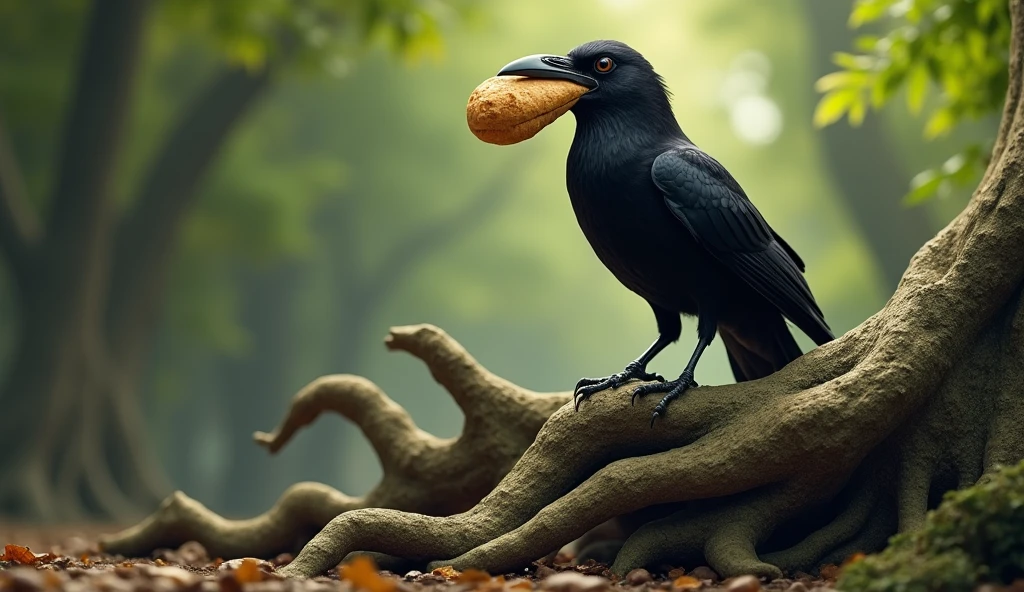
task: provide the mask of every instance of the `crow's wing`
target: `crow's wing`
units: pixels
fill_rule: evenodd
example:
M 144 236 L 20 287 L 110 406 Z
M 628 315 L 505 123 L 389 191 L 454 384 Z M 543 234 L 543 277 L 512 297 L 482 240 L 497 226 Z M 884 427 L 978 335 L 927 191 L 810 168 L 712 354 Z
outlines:
M 787 317 L 818 344 L 832 340 L 833 336 L 801 272 L 803 263 L 793 250 L 778 238 L 734 179 L 717 161 L 695 147 L 680 147 L 664 152 L 655 159 L 652 169 L 652 180 L 664 194 L 667 207 L 692 234 L 698 242 L 774 305 Z

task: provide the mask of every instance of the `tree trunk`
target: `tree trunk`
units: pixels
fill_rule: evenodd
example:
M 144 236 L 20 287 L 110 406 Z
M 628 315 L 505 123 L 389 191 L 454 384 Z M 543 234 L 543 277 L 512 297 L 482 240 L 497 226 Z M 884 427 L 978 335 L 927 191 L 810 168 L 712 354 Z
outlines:
M 185 112 L 149 170 L 136 203 L 113 242 L 115 224 L 111 185 L 117 166 L 123 132 L 131 107 L 149 0 L 96 0 L 90 15 L 65 129 L 44 231 L 40 231 L 25 208 L 24 187 L 0 128 L 0 247 L 11 263 L 21 321 L 9 371 L 0 388 L 0 400 L 5 410 L 0 423 L 7 451 L 0 458 L 0 513 L 43 519 L 73 520 L 95 515 L 117 518 L 136 515 L 155 504 L 169 488 L 145 438 L 144 421 L 136 394 L 178 229 L 197 192 L 198 183 L 233 128 L 268 85 L 268 73 L 228 69 Z

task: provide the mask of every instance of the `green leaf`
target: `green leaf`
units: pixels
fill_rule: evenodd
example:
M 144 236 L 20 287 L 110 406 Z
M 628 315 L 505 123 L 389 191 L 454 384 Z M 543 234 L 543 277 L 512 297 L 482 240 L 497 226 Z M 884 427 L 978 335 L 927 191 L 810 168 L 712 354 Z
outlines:
M 941 185 L 945 180 L 944 176 L 934 169 L 928 169 L 920 173 L 913 178 L 911 182 L 911 190 L 903 197 L 903 203 L 908 206 L 918 205 L 926 201 L 935 196 Z
M 816 81 L 814 89 L 820 93 L 825 93 L 844 88 L 857 88 L 865 84 L 867 80 L 867 74 L 859 72 L 837 71 L 823 76 Z
M 842 52 L 835 52 L 832 57 L 833 63 L 847 70 L 858 71 L 871 70 L 876 62 L 875 58 L 871 56 L 859 55 Z
M 907 79 L 907 104 L 910 111 L 914 114 L 920 113 L 927 92 L 929 80 L 929 76 L 927 68 L 922 64 L 918 64 L 912 68 Z
M 926 124 L 924 132 L 926 138 L 931 139 L 947 134 L 952 129 L 956 122 L 956 115 L 948 108 L 941 108 L 934 112 Z
M 858 93 L 850 89 L 842 89 L 827 93 L 821 99 L 816 107 L 813 118 L 813 122 L 816 127 L 821 128 L 832 124 L 839 120 L 859 98 Z
M 858 0 L 851 13 L 849 20 L 849 25 L 853 28 L 858 28 L 867 23 L 878 20 L 884 15 L 886 10 L 893 2 L 893 0 Z
M 858 94 L 858 100 L 855 100 L 850 106 L 848 113 L 848 121 L 852 127 L 858 127 L 863 123 L 866 113 L 867 104 Z

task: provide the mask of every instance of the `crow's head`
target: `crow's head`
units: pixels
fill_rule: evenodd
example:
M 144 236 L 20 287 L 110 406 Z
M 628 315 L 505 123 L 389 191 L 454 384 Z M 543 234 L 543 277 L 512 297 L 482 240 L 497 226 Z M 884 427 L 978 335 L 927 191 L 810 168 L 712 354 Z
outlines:
M 654 70 L 650 63 L 638 52 L 622 42 L 609 40 L 599 40 L 582 44 L 569 52 L 567 56 L 539 55 L 528 56 L 512 62 L 499 71 L 499 75 L 516 75 L 567 80 L 583 86 L 589 89 L 571 109 L 578 115 L 599 116 L 604 113 L 631 113 L 643 117 L 656 117 L 671 114 L 668 92 L 662 79 Z

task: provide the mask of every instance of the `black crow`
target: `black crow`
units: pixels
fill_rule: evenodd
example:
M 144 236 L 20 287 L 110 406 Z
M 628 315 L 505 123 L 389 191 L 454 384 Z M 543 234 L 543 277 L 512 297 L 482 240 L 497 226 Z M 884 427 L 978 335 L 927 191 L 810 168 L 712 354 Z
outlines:
M 575 387 L 575 407 L 592 394 L 633 380 L 652 381 L 633 390 L 633 398 L 651 393 L 666 393 L 653 410 L 652 422 L 666 413 L 667 404 L 695 385 L 694 372 L 700 357 L 717 332 L 721 334 L 736 381 L 752 380 L 771 374 L 802 354 L 784 319 L 788 319 L 820 345 L 834 338 L 802 274 L 805 265 L 795 251 L 769 226 L 737 182 L 723 166 L 688 139 L 674 117 L 665 83 L 643 56 L 621 42 L 602 40 L 579 45 L 566 56 L 536 55 L 513 61 L 498 74 L 569 80 L 590 89 L 571 108 L 578 123 L 567 161 L 567 188 L 579 225 L 599 258 L 622 284 L 645 299 L 653 310 L 659 333 L 657 341 L 621 372 L 602 379 L 582 378 Z M 681 333 L 680 314 L 697 315 L 698 344 L 679 378 L 669 381 L 646 371 L 649 362 Z

